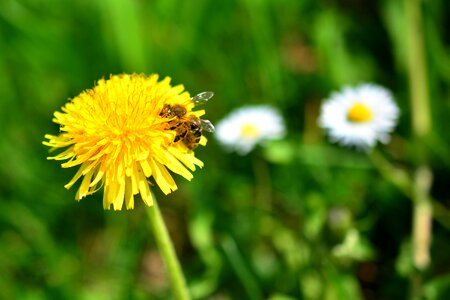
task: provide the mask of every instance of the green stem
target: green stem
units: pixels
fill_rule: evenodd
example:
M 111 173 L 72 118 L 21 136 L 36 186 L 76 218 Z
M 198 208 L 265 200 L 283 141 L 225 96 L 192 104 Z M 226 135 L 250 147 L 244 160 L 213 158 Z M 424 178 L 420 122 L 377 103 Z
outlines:
M 379 172 L 382 175 L 390 182 L 394 185 L 407 196 L 411 198 L 411 189 L 412 181 L 409 175 L 406 171 L 394 166 L 379 152 L 374 148 L 369 155 L 373 165 Z
M 257 155 L 253 155 L 253 170 L 256 182 L 255 187 L 255 198 L 256 202 L 254 206 L 266 212 L 270 212 L 272 208 L 272 196 L 271 198 L 272 192 L 271 181 L 269 169 L 267 162 Z
M 264 298 L 262 292 L 259 287 L 257 280 L 253 276 L 250 271 L 247 269 L 245 261 L 238 249 L 238 248 L 234 240 L 230 236 L 226 235 L 222 241 L 222 247 L 238 277 L 247 293 L 248 299 L 253 300 L 260 300 Z
M 185 279 L 181 269 L 181 267 L 176 255 L 173 244 L 170 238 L 169 234 L 158 206 L 157 201 L 155 201 L 152 207 L 148 208 L 148 215 L 155 240 L 164 261 L 170 277 L 175 298 L 181 300 L 189 300 L 190 298 Z
M 152 56 L 149 52 L 153 47 L 145 47 L 142 37 L 144 33 L 142 23 L 143 21 L 142 14 L 136 1 L 120 0 L 114 0 L 110 1 L 97 1 L 103 16 L 103 22 L 102 26 L 105 31 L 104 36 L 111 36 L 111 39 L 107 39 L 107 42 L 113 42 L 110 47 L 116 51 L 120 62 L 123 68 L 129 72 L 137 72 L 144 71 L 148 65 L 147 60 Z
M 414 180 L 413 197 L 414 201 L 413 226 L 413 246 L 414 252 L 413 261 L 417 269 L 422 270 L 428 266 L 430 262 L 429 248 L 431 243 L 432 221 L 432 204 L 428 195 L 432 180 L 432 174 L 428 167 L 422 166 L 416 170 Z
M 418 161 L 418 166 L 414 172 L 412 184 L 412 198 L 414 203 L 413 222 L 413 261 L 417 271 L 411 276 L 411 299 L 420 299 L 422 295 L 422 276 L 421 272 L 429 265 L 430 261 L 429 251 L 432 237 L 432 219 L 433 215 L 431 199 L 429 195 L 429 191 L 432 180 L 432 173 L 427 164 L 426 148 L 424 146 L 424 141 L 431 127 L 430 102 L 428 88 L 427 72 L 424 39 L 422 25 L 421 0 L 404 0 L 406 19 L 409 85 L 411 103 L 412 125 L 416 154 Z
M 369 155 L 373 165 L 384 178 L 398 188 L 404 195 L 408 197 L 412 200 L 413 198 L 413 178 L 404 170 L 391 164 L 384 156 L 375 149 Z M 433 216 L 435 220 L 439 222 L 441 225 L 450 230 L 450 211 L 442 204 L 429 196 L 429 200 L 432 205 Z
M 422 27 L 421 0 L 405 0 L 405 6 L 407 25 L 406 23 L 407 37 L 408 61 L 410 94 L 412 113 L 412 122 L 413 132 L 419 140 L 424 138 L 428 133 L 431 127 L 430 104 L 428 89 L 427 70 L 425 56 L 425 48 Z
M 270 19 L 271 8 L 267 5 L 268 1 L 257 1 L 247 0 L 242 2 L 246 7 L 249 15 L 250 27 L 253 33 L 252 35 L 254 47 L 255 47 L 256 59 L 259 70 L 261 89 L 263 95 L 275 101 L 278 99 L 283 99 L 283 95 L 282 72 L 280 67 L 278 46 Z
M 430 101 L 428 91 L 427 70 L 425 56 L 425 48 L 422 27 L 421 0 L 405 0 L 405 6 L 407 25 L 408 53 L 409 80 L 412 118 L 412 126 L 419 163 L 418 168 L 414 171 L 413 188 L 412 194 L 414 205 L 413 224 L 414 262 L 416 267 L 421 270 L 427 267 L 429 262 L 429 249 L 431 237 L 431 229 L 432 205 L 430 201 L 429 192 L 432 175 L 426 163 L 426 150 L 423 145 L 424 139 L 428 133 L 431 127 L 430 106 Z

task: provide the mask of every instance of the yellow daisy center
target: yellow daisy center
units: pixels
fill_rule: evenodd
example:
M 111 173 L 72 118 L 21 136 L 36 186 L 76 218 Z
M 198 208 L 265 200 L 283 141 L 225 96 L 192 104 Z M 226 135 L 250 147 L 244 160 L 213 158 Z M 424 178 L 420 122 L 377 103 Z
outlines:
M 259 135 L 260 130 L 254 124 L 248 123 L 246 124 L 244 124 L 241 128 L 241 136 L 245 138 L 253 138 Z
M 372 120 L 373 116 L 373 114 L 371 108 L 364 104 L 360 102 L 355 102 L 348 111 L 347 115 L 347 119 L 352 122 L 359 123 L 364 123 Z

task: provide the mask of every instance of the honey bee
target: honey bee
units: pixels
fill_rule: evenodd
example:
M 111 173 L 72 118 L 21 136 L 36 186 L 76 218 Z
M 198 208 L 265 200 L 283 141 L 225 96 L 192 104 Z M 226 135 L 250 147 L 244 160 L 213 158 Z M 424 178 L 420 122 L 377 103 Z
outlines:
M 214 125 L 208 120 L 201 119 L 194 115 L 187 115 L 187 110 L 183 105 L 177 104 L 173 105 L 165 104 L 160 114 L 163 118 L 173 119 L 168 122 L 168 128 L 176 133 L 174 140 L 174 142 L 181 141 L 188 149 L 193 150 L 199 145 L 203 130 L 209 132 L 214 132 Z M 214 92 L 203 92 L 191 98 L 191 99 L 196 105 L 205 103 L 214 96 Z

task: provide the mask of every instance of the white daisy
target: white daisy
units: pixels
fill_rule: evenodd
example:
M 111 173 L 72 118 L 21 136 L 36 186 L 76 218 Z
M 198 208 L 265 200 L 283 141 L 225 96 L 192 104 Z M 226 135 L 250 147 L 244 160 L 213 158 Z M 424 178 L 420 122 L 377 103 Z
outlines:
M 335 92 L 322 105 L 319 121 L 319 125 L 323 128 L 327 130 L 331 141 L 347 146 L 355 146 L 362 149 L 367 150 L 373 147 L 379 141 L 386 144 L 390 138 L 389 134 L 396 125 L 399 114 L 399 110 L 393 99 L 391 93 L 383 87 L 372 84 L 363 84 L 354 88 L 347 87 L 339 92 Z
M 249 106 L 238 109 L 231 113 L 225 118 L 217 124 L 215 135 L 219 142 L 223 144 L 228 150 L 235 151 L 242 155 L 246 154 L 252 150 L 256 145 L 264 141 L 283 137 L 285 133 L 285 129 L 282 117 L 276 109 L 270 106 L 264 105 L 258 106 Z

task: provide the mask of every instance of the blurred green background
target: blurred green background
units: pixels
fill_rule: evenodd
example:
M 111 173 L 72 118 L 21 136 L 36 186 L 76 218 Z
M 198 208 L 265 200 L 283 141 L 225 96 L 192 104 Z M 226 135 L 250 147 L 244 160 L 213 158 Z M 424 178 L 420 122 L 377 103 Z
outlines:
M 233 109 L 248 104 L 271 104 L 281 110 L 286 122 L 288 134 L 284 140 L 257 149 L 247 156 L 225 153 L 211 135 L 207 147 L 199 147 L 195 153 L 206 165 L 195 173 L 192 182 L 176 177 L 180 190 L 166 197 L 155 189 L 194 299 L 407 299 L 416 274 L 411 262 L 411 199 L 377 171 L 369 157 L 363 153 L 330 145 L 316 123 L 320 104 L 332 91 L 349 84 L 375 82 L 392 90 L 402 111 L 400 122 L 390 144 L 378 148 L 389 161 L 409 172 L 417 164 L 411 139 L 406 60 L 407 55 L 404 1 L 395 0 L 374 1 L 366 0 L 230 0 L 226 1 L 126 0 L 0 0 L 0 121 L 2 132 L 0 143 L 0 299 L 171 299 L 170 285 L 150 231 L 143 203 L 138 200 L 134 211 L 103 211 L 100 192 L 78 203 L 74 199 L 76 189 L 65 190 L 63 186 L 75 174 L 75 169 L 61 169 L 57 162 L 45 160 L 49 150 L 41 144 L 45 133 L 57 134 L 59 127 L 51 122 L 53 112 L 100 78 L 119 73 L 155 73 L 172 77 L 174 84 L 182 83 L 192 95 L 209 89 L 217 95 L 206 106 L 208 120 L 217 122 Z M 448 132 L 450 107 L 449 0 L 422 2 L 423 23 L 432 109 L 432 131 L 424 143 L 434 177 L 431 194 L 439 205 L 438 220 L 434 220 L 430 267 L 420 274 L 423 299 L 450 299 L 450 242 L 448 209 L 450 205 L 450 136 Z

